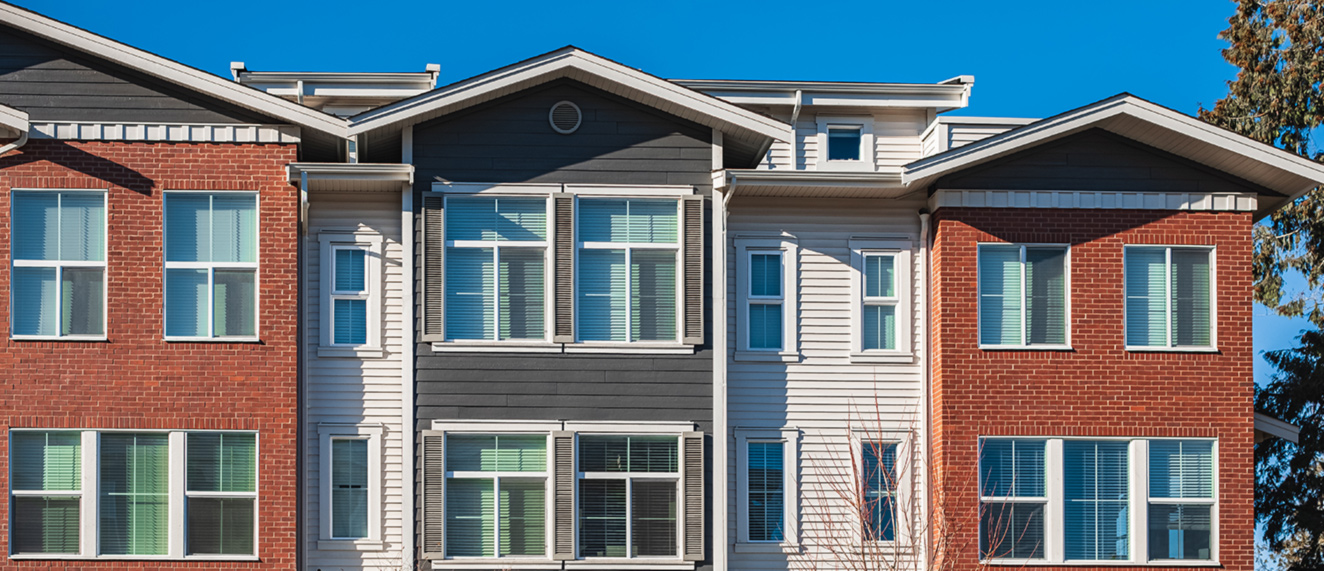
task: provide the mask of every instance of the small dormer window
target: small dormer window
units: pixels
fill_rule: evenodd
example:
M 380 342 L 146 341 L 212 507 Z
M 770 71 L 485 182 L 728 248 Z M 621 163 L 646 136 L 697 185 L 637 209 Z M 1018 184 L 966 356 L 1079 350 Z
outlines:
M 862 127 L 857 125 L 849 126 L 829 126 L 828 131 L 828 138 L 827 153 L 829 161 L 859 161 L 861 157 Z
M 863 116 L 846 116 L 832 117 L 818 116 L 817 121 L 817 137 L 805 143 L 817 148 L 805 148 L 806 152 L 815 154 L 814 168 L 818 170 L 833 171 L 871 172 L 875 170 L 875 142 L 872 117 Z

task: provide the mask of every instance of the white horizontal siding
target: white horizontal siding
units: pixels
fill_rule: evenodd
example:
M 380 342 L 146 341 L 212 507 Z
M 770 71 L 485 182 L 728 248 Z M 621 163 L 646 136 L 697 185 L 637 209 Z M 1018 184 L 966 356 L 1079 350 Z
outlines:
M 926 115 L 919 113 L 888 112 L 890 113 L 875 113 L 873 126 L 876 152 L 875 158 L 877 169 L 881 172 L 899 172 L 902 166 L 922 157 L 922 144 L 919 137 L 925 127 Z
M 802 358 L 799 363 L 730 362 L 727 376 L 729 424 L 741 428 L 797 428 L 802 432 L 799 467 L 800 487 L 800 537 L 810 557 L 821 554 L 823 546 L 854 530 L 841 524 L 825 525 L 827 512 L 839 523 L 849 516 L 849 505 L 835 492 L 853 478 L 848 446 L 851 429 L 919 432 L 922 427 L 922 304 L 912 299 L 909 335 L 916 357 L 914 364 L 866 364 L 850 362 L 853 334 L 850 251 L 848 242 L 853 236 L 906 238 L 912 242 L 912 298 L 922 292 L 922 261 L 919 257 L 919 201 L 759 199 L 741 201 L 728 217 L 730 236 L 786 233 L 795 236 L 799 249 L 799 345 Z M 858 568 L 794 554 L 732 552 L 729 565 L 733 571 L 782 571 L 793 568 Z M 922 505 L 923 460 L 908 463 L 910 474 L 903 483 L 910 498 L 904 503 L 912 509 Z M 731 480 L 728 527 L 733 542 L 738 535 L 735 453 L 728 455 Z M 735 265 L 728 270 L 729 321 L 738 328 Z M 923 126 L 918 121 L 903 128 L 913 130 L 914 153 L 919 153 L 918 129 Z M 911 444 L 922 450 L 922 442 L 914 439 Z M 727 259 L 736 260 L 733 247 Z
M 403 390 L 411 384 L 402 379 L 402 357 L 408 354 L 406 340 L 413 337 L 403 320 L 404 285 L 400 201 L 399 193 L 315 194 L 310 207 L 310 231 L 304 242 L 305 293 L 304 304 L 305 325 L 306 385 L 305 465 L 307 474 L 303 531 L 309 569 L 402 569 L 412 564 L 410 554 L 403 553 L 403 532 L 412 530 L 412 517 L 406 520 L 403 510 L 404 495 L 412 492 L 412 480 L 404 469 L 404 429 L 402 418 Z M 383 457 L 382 519 L 384 548 L 380 551 L 318 550 L 321 511 L 319 481 L 321 462 L 318 423 L 377 424 L 384 426 L 382 447 Z M 321 321 L 321 255 L 318 234 L 324 232 L 372 231 L 384 238 L 382 337 L 384 356 L 377 358 L 318 357 Z
M 975 142 L 1001 133 L 1020 126 L 1016 124 L 966 124 L 954 123 L 947 126 L 949 130 L 950 147 L 955 148 Z

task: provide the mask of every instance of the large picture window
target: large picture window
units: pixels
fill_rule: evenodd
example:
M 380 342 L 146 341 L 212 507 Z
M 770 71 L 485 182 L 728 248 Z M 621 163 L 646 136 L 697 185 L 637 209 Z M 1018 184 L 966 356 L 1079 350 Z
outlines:
M 680 248 L 679 202 L 673 199 L 656 199 L 581 197 L 578 201 L 578 271 L 577 282 L 578 340 L 595 342 L 678 342 L 678 263 Z
M 1129 348 L 1208 348 L 1213 346 L 1213 269 L 1214 249 L 1204 247 L 1126 246 L 1125 250 L 1126 294 L 1126 343 Z
M 11 335 L 18 338 L 102 338 L 105 334 L 106 213 L 107 192 L 103 191 L 42 190 L 38 191 L 15 190 L 11 193 L 12 253 Z
M 165 336 L 173 339 L 252 338 L 257 337 L 258 194 L 249 192 L 176 192 L 165 193 Z

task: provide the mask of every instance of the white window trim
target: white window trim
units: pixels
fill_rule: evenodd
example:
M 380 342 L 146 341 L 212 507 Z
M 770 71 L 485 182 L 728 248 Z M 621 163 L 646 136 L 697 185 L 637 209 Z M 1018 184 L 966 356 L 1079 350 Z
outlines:
M 1220 504 L 1219 443 L 1216 438 L 1200 437 L 1089 437 L 1003 436 L 982 436 L 980 439 L 1017 439 L 1046 441 L 1045 454 L 1045 483 L 1048 499 L 1044 514 L 1044 559 L 1004 558 L 981 558 L 981 564 L 997 566 L 1064 566 L 1097 567 L 1105 566 L 1186 567 L 1219 567 L 1219 510 Z M 1129 558 L 1125 560 L 1069 560 L 1065 558 L 1065 495 L 1063 443 L 1068 440 L 1099 441 L 1123 441 L 1128 443 L 1128 510 Z M 1149 497 L 1149 442 L 1163 440 L 1202 441 L 1213 442 L 1213 500 L 1152 501 Z M 1150 503 L 1191 503 L 1211 505 L 1210 560 L 1148 559 L 1148 507 Z M 1006 498 L 989 498 L 980 493 L 980 504 L 987 500 L 998 501 Z M 982 481 L 977 489 L 983 490 Z
M 15 340 L 71 341 L 104 341 L 108 339 L 108 293 L 110 288 L 107 269 L 110 247 L 108 227 L 110 218 L 110 212 L 108 200 L 109 191 L 105 189 L 80 188 L 76 189 L 32 188 L 12 188 L 10 194 L 10 218 L 12 222 L 14 205 L 13 197 L 15 192 L 90 193 L 101 193 L 103 200 L 103 261 L 23 260 L 15 259 L 13 244 L 14 236 L 10 235 L 10 259 L 11 263 L 10 282 L 10 339 Z M 13 281 L 13 269 L 19 267 L 56 267 L 56 278 L 57 290 L 61 287 L 64 268 L 100 268 L 102 272 L 102 334 L 98 335 L 48 335 L 21 335 L 13 333 L 14 310 Z M 62 319 L 63 302 L 57 306 L 57 332 Z
M 256 191 L 221 191 L 178 189 L 171 189 L 162 192 L 162 212 L 161 251 L 163 266 L 161 275 L 162 291 L 162 333 L 165 341 L 170 342 L 245 343 L 259 342 L 261 338 L 262 288 L 261 272 L 262 220 L 261 212 L 262 202 L 260 193 Z M 253 196 L 255 207 L 255 262 L 166 262 L 167 234 L 166 203 L 171 195 L 194 194 L 241 196 Z M 169 269 L 202 269 L 208 271 L 207 306 L 206 311 L 208 336 L 171 336 L 166 334 L 167 304 L 165 297 L 166 274 Z M 254 270 L 254 334 L 250 336 L 231 336 L 219 337 L 214 335 L 214 303 L 215 287 L 214 278 L 216 270 Z
M 820 116 L 816 119 L 818 152 L 815 165 L 817 170 L 828 171 L 862 171 L 871 172 L 876 170 L 876 146 L 873 131 L 873 116 Z M 828 160 L 829 131 L 831 127 L 859 128 L 861 132 L 860 160 Z
M 1129 337 L 1125 329 L 1128 319 L 1128 293 L 1126 289 L 1127 253 L 1134 248 L 1161 248 L 1165 250 L 1165 312 L 1167 344 L 1163 346 L 1139 346 L 1127 344 L 1125 350 L 1133 352 L 1170 352 L 1215 353 L 1219 351 L 1218 346 L 1217 247 L 1213 245 L 1167 244 L 1124 244 L 1123 249 L 1123 309 L 1124 343 Z M 1173 249 L 1206 250 L 1209 255 L 1210 275 L 1209 279 L 1210 285 L 1210 346 L 1182 346 L 1173 344 L 1171 296 L 1171 255 Z
M 319 538 L 316 549 L 326 550 L 382 551 L 385 547 L 382 537 L 382 497 L 383 493 L 382 444 L 383 427 L 379 424 L 344 424 L 324 423 L 318 425 L 319 447 Z M 367 457 L 368 461 L 368 508 L 367 538 L 336 538 L 332 536 L 332 441 L 339 439 L 359 439 L 368 441 Z
M 321 294 L 318 299 L 320 306 L 319 357 L 351 357 L 366 358 L 383 356 L 381 329 L 384 284 L 383 280 L 384 240 L 380 234 L 359 232 L 320 232 L 319 237 Z M 366 332 L 365 343 L 360 345 L 334 343 L 334 301 L 338 299 L 363 299 L 366 303 Z M 365 292 L 342 293 L 335 291 L 335 251 L 341 249 L 359 249 L 365 252 Z
M 914 278 L 912 271 L 912 242 L 907 240 L 850 239 L 849 244 L 851 252 L 851 300 L 852 336 L 851 361 L 857 363 L 913 363 L 915 359 L 912 346 L 914 335 L 912 300 L 912 289 Z M 864 350 L 862 342 L 863 332 L 863 306 L 869 304 L 864 295 L 864 264 L 866 257 L 874 254 L 894 256 L 895 298 L 880 298 L 884 303 L 896 307 L 896 348 L 892 350 L 876 349 Z
M 797 548 L 799 544 L 799 485 L 798 481 L 800 430 L 794 426 L 777 429 L 735 428 L 734 433 L 736 440 L 737 495 L 737 535 L 734 550 L 738 553 L 782 553 L 788 548 Z M 783 447 L 783 511 L 783 541 L 752 541 L 749 537 L 749 492 L 748 447 L 750 443 L 766 443 L 770 442 L 781 443 Z
M 768 361 L 799 362 L 798 333 L 798 244 L 793 236 L 773 237 L 738 237 L 735 241 L 737 270 L 736 274 L 737 326 L 735 333 L 736 349 L 732 357 L 735 361 Z M 752 301 L 750 271 L 753 254 L 779 253 L 782 261 L 782 349 L 750 349 L 749 344 L 749 305 Z
M 1073 349 L 1072 340 L 1073 321 L 1072 316 L 1072 296 L 1071 261 L 1072 249 L 1070 244 L 1059 243 L 984 242 L 977 244 L 976 261 L 976 321 L 977 325 L 976 338 L 979 349 L 992 351 L 1001 350 L 1024 351 L 1069 351 Z M 1021 319 L 1020 344 L 986 344 L 982 342 L 982 332 L 983 324 L 980 315 L 982 308 L 982 282 L 979 278 L 982 257 L 981 252 L 986 246 L 1017 246 L 1020 251 L 1020 275 L 1021 291 L 1020 295 Z M 1029 324 L 1026 318 L 1028 309 L 1027 305 L 1028 285 L 1025 280 L 1026 248 L 1061 248 L 1065 249 L 1064 268 L 1064 316 L 1065 344 L 1028 344 Z
M 9 558 L 15 560 L 103 560 L 156 561 L 178 560 L 199 561 L 258 561 L 261 550 L 262 531 L 261 480 L 262 468 L 261 435 L 255 431 L 233 430 L 175 430 L 24 428 L 11 428 L 8 449 L 12 451 L 12 434 L 19 432 L 63 432 L 80 434 L 80 511 L 80 550 L 78 554 L 14 554 L 11 540 Z M 168 528 L 167 553 L 163 555 L 101 555 L 99 549 L 100 472 L 99 468 L 100 436 L 109 433 L 168 434 Z M 255 438 L 255 490 L 250 493 L 214 492 L 187 492 L 187 437 L 189 433 L 208 434 L 220 433 L 235 434 L 253 434 Z M 188 555 L 185 528 L 187 517 L 187 499 L 191 496 L 252 498 L 254 502 L 253 555 Z M 10 490 L 10 497 L 17 495 L 52 495 L 48 492 L 35 493 Z M 12 483 L 13 464 L 11 460 L 9 477 Z M 9 516 L 11 527 L 13 514 L 11 509 Z

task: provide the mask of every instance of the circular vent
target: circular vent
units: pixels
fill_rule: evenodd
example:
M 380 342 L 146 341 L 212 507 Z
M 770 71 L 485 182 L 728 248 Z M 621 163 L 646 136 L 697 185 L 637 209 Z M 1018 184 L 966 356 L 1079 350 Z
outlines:
M 557 132 L 563 134 L 569 134 L 575 132 L 580 126 L 582 117 L 581 112 L 577 105 L 569 101 L 562 101 L 553 105 L 549 113 L 549 120 L 552 128 Z

